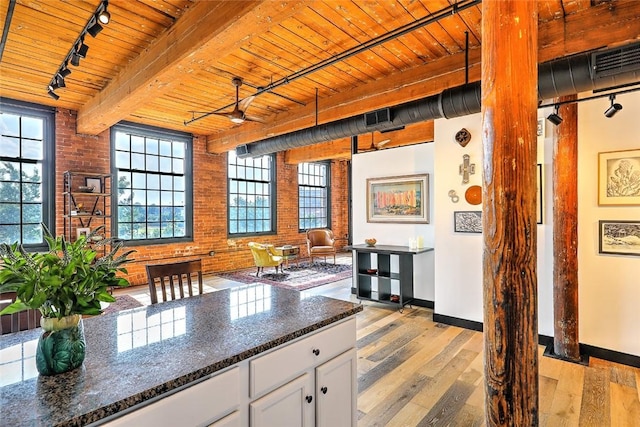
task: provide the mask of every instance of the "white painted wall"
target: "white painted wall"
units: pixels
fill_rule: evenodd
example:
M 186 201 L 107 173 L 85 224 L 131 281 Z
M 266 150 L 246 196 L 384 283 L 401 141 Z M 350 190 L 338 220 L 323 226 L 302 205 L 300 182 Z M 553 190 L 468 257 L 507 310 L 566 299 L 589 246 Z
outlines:
M 435 284 L 435 313 L 478 322 L 483 322 L 482 279 L 482 261 L 483 243 L 482 234 L 454 232 L 454 211 L 482 211 L 482 205 L 472 205 L 465 201 L 465 191 L 472 185 L 482 185 L 482 159 L 481 118 L 480 113 L 448 120 L 437 120 L 435 124 L 435 208 L 437 215 L 435 224 Z M 543 191 L 543 224 L 537 226 L 538 261 L 539 333 L 547 335 L 553 335 L 552 276 L 553 259 L 552 244 L 552 196 L 550 191 Z M 543 186 L 551 181 L 552 139 L 541 137 L 538 141 L 538 163 L 543 164 Z M 476 173 L 471 175 L 469 184 L 462 184 L 462 177 L 458 174 L 463 154 L 470 154 L 471 162 L 476 164 Z M 468 129 L 472 136 L 471 142 L 463 149 L 454 139 L 455 134 L 462 128 Z M 448 194 L 449 190 L 455 190 L 460 200 L 454 204 Z M 543 125 L 547 135 L 552 136 L 552 129 Z M 545 159 L 545 153 L 549 153 L 549 160 Z
M 433 177 L 433 144 L 419 144 L 417 145 L 360 153 L 352 157 L 352 167 L 353 213 L 352 224 L 354 244 L 364 243 L 365 238 L 374 237 L 381 244 L 408 246 L 410 237 L 423 236 L 424 247 L 434 247 L 434 236 Z M 429 211 L 430 224 L 424 224 L 368 223 L 366 219 L 366 179 L 374 178 L 418 174 L 429 174 Z M 433 252 L 414 255 L 414 297 L 429 301 L 434 301 L 434 279 Z
M 353 221 L 354 243 L 360 243 L 367 237 L 376 237 L 380 243 L 406 245 L 408 238 L 419 234 L 425 236 L 425 244 L 436 249 L 429 254 L 434 259 L 419 264 L 427 267 L 426 277 L 433 273 L 435 284 L 432 298 L 427 296 L 432 290 L 424 288 L 416 292 L 416 297 L 435 301 L 435 313 L 482 323 L 482 235 L 453 233 L 453 211 L 458 210 L 481 210 L 480 206 L 469 205 L 464 199 L 464 191 L 471 185 L 481 185 L 481 145 L 480 114 L 448 120 L 437 120 L 435 124 L 435 143 L 383 150 L 355 155 L 353 161 Z M 599 207 L 597 203 L 597 188 L 598 152 L 640 149 L 640 93 L 618 95 L 617 101 L 624 107 L 614 118 L 608 119 L 602 115 L 610 103 L 607 98 L 579 103 L 579 160 L 578 164 L 579 208 L 578 222 L 579 244 L 580 342 L 610 350 L 640 356 L 640 257 L 598 254 L 598 220 L 640 220 L 640 206 Z M 366 222 L 366 178 L 409 174 L 430 173 L 430 225 L 383 224 Z M 539 333 L 553 336 L 553 266 L 552 185 L 553 125 L 545 121 L 545 138 L 539 138 L 538 160 L 543 164 L 544 223 L 538 226 L 538 267 Z M 468 185 L 462 185 L 457 168 L 466 152 L 478 169 Z M 452 138 L 463 127 L 471 131 L 472 139 L 465 149 L 461 147 Z M 450 189 L 455 189 L 461 200 L 456 204 L 446 195 Z M 544 118 L 549 113 L 549 109 L 538 113 Z
M 640 206 L 598 206 L 597 192 L 598 184 L 598 152 L 640 149 L 640 93 L 618 95 L 616 101 L 624 107 L 617 115 L 609 119 L 604 117 L 603 112 L 609 105 L 608 98 L 579 103 L 578 199 L 579 260 L 580 342 L 587 344 L 640 356 L 640 257 L 598 254 L 598 220 L 640 220 Z

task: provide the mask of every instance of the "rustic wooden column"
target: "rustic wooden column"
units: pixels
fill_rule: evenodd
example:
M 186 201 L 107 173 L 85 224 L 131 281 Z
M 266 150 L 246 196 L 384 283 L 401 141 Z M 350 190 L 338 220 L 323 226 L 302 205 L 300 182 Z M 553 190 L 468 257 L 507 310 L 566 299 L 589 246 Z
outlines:
M 538 425 L 537 289 L 536 254 L 536 187 L 537 67 L 538 37 L 537 2 L 512 0 L 488 0 L 482 2 L 482 135 L 484 156 L 483 163 L 483 225 L 484 253 L 483 257 L 485 412 L 487 426 L 514 426 L 521 427 Z
M 561 358 L 576 362 L 580 361 L 579 339 L 578 276 L 578 246 L 577 223 L 578 208 L 577 187 L 577 166 L 578 161 L 577 140 L 577 103 L 560 105 L 559 114 L 564 121 L 554 129 L 553 170 L 553 239 L 554 257 L 553 280 L 554 320 L 554 354 Z M 577 100 L 576 95 L 559 98 L 559 102 Z

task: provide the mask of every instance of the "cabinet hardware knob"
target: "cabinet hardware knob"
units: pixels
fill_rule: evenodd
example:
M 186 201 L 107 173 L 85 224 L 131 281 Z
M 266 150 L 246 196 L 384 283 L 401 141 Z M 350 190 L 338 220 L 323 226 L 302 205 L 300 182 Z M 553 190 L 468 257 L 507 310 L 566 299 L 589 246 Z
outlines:
M 310 394 L 309 396 L 305 396 L 307 397 L 305 398 L 308 403 L 311 403 L 313 399 L 313 398 Z
M 326 386 L 322 386 L 324 387 L 321 387 L 321 392 L 324 394 L 326 394 L 328 390 Z
M 318 349 L 313 349 L 312 351 L 314 355 L 318 356 L 320 354 L 320 350 Z

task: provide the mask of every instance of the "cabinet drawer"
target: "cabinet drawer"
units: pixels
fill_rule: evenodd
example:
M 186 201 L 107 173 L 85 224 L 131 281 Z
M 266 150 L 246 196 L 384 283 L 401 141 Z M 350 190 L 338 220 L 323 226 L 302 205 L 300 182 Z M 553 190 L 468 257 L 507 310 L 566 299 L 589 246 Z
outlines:
M 161 425 L 175 425 L 186 426 L 207 425 L 213 421 L 231 412 L 240 405 L 240 370 L 237 366 L 230 370 L 179 391 L 166 397 L 137 409 L 106 424 L 111 427 L 121 426 L 154 427 Z
M 356 328 L 355 317 L 330 328 L 277 349 L 265 355 L 250 361 L 250 396 L 254 398 L 273 388 L 294 378 L 307 369 L 314 367 L 355 346 L 356 334 Z

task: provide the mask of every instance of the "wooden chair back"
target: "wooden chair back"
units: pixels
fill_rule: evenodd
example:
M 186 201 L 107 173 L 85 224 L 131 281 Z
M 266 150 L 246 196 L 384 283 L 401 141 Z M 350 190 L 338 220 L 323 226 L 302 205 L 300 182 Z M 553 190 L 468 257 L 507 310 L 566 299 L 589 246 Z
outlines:
M 199 295 L 203 295 L 203 285 L 201 259 L 174 263 L 164 264 L 146 265 L 149 289 L 151 297 L 151 303 L 154 304 L 158 302 L 158 287 L 161 289 L 163 302 L 167 301 L 169 295 L 171 300 L 185 297 L 185 287 L 189 297 L 193 296 L 193 285 L 194 277 L 197 282 Z
M 30 309 L 17 313 L 4 315 L 0 316 L 0 335 L 17 332 L 30 329 L 34 329 L 40 327 L 40 321 L 41 315 L 39 311 L 34 309 Z M 0 311 L 14 302 L 16 298 L 16 293 L 13 292 L 0 293 Z

